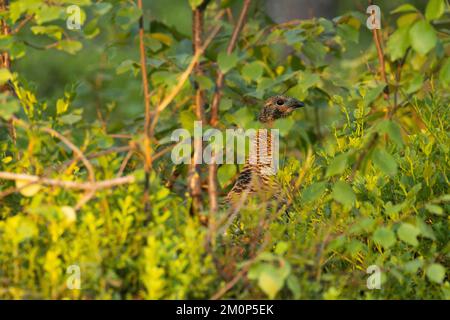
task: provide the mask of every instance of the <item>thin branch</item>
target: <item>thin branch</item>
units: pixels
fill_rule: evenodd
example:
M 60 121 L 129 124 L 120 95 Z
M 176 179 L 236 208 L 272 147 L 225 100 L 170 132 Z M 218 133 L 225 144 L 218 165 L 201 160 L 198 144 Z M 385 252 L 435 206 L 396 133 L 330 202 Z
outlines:
M 211 115 L 210 124 L 214 126 L 218 124 L 218 115 L 221 96 L 222 92 L 221 93 L 224 83 L 224 75 L 219 69 L 216 82 L 216 87 L 211 108 Z M 232 53 L 237 42 L 238 37 L 241 30 L 244 24 L 245 19 L 251 2 L 251 0 L 245 0 L 237 23 L 234 29 L 229 43 L 226 51 L 228 55 Z
M 217 176 L 218 166 L 216 161 L 208 166 L 208 191 L 210 203 L 210 211 L 211 215 L 219 210 L 218 197 Z M 218 126 L 219 118 L 219 109 L 224 83 L 224 75 L 219 69 L 218 72 L 215 87 L 215 91 L 212 102 L 210 124 L 214 127 Z M 252 0 L 245 0 L 239 17 L 227 47 L 227 54 L 231 54 L 235 47 L 240 33 L 243 27 L 245 20 L 251 1 Z
M 180 76 L 177 84 L 166 97 L 162 101 L 157 108 L 157 112 L 162 112 L 173 100 L 179 93 L 189 77 L 198 61 L 203 53 L 220 30 L 222 26 L 218 24 L 212 31 L 208 38 L 205 41 L 203 46 L 200 51 L 195 54 L 192 59 L 190 63 L 183 73 Z M 223 10 L 218 17 L 219 19 L 223 14 Z
M 199 170 L 199 165 L 202 155 L 202 138 L 197 136 L 194 140 L 194 150 L 191 163 L 189 167 L 188 180 L 188 188 L 190 196 L 192 200 L 191 213 L 196 214 L 202 209 L 201 190 L 201 181 Z M 192 25 L 193 51 L 196 56 L 201 49 L 202 51 L 204 16 L 204 12 L 209 1 L 203 1 L 201 5 L 197 6 L 192 13 L 192 18 L 193 22 Z M 194 81 L 195 91 L 195 114 L 197 121 L 205 122 L 204 105 L 204 93 L 197 81 Z M 203 75 L 202 66 L 198 60 L 193 69 L 194 74 L 197 78 Z
M 134 149 L 130 146 L 116 146 L 118 147 L 113 147 L 108 149 L 93 153 L 86 155 L 87 159 L 93 159 L 97 158 L 113 153 L 120 153 L 128 151 L 131 149 Z
M 395 76 L 396 84 L 395 82 L 394 100 L 394 104 L 393 108 L 391 108 L 389 113 L 388 115 L 389 119 L 393 119 L 392 118 L 399 107 L 398 100 L 398 92 L 400 87 L 401 75 L 402 70 L 407 58 L 411 48 L 408 48 L 401 60 L 398 63 L 396 72 Z
M 211 297 L 211 300 L 218 300 L 237 284 L 247 273 L 251 266 L 257 261 L 258 257 L 266 248 L 269 242 L 267 236 L 262 244 L 259 249 L 251 259 L 246 262 L 245 263 L 241 270 L 227 283 L 220 289 Z
M 52 136 L 57 138 L 67 146 L 68 148 L 72 150 L 75 155 L 82 161 L 88 172 L 89 180 L 93 182 L 95 179 L 95 174 L 94 169 L 92 165 L 88 160 L 81 150 L 76 146 L 68 139 L 64 136 L 55 130 L 47 127 L 38 127 L 37 129 L 41 131 L 45 132 Z M 12 119 L 14 123 L 26 129 L 30 129 L 31 126 L 17 117 L 13 116 Z
M 105 189 L 120 185 L 134 183 L 135 179 L 132 175 L 107 180 L 92 182 L 79 182 L 73 181 L 52 179 L 41 177 L 35 175 L 21 174 L 8 172 L 4 172 L 0 171 L 0 179 L 7 180 L 15 180 L 27 181 L 32 183 L 45 185 L 66 188 L 66 189 L 87 190 L 96 190 Z
M 33 14 L 26 16 L 24 19 L 19 22 L 19 23 L 11 32 L 12 35 L 17 34 L 27 23 L 33 19 L 35 15 Z
M 145 172 L 144 193 L 144 211 L 147 212 L 149 211 L 149 184 L 150 172 L 152 165 L 150 139 L 149 132 L 151 112 L 150 109 L 150 97 L 147 74 L 146 59 L 146 53 L 144 39 L 145 35 L 144 24 L 144 16 L 142 0 L 137 0 L 137 4 L 138 8 L 143 12 L 139 20 L 139 37 L 140 59 L 140 65 L 142 77 L 142 83 L 144 95 L 145 114 L 144 119 L 144 168 Z
M 123 161 L 122 161 L 121 165 L 117 174 L 117 177 L 121 177 L 122 176 L 125 169 L 129 161 L 133 155 L 134 154 L 134 150 L 130 150 L 127 154 Z
M 379 30 L 380 29 L 373 28 L 372 33 L 376 48 L 379 62 L 379 66 L 381 75 L 386 85 L 385 91 L 383 93 L 384 98 L 388 103 L 389 105 L 389 82 L 386 73 L 385 67 L 384 52 L 383 52 L 381 36 Z M 373 0 L 369 0 L 369 5 L 373 4 Z M 386 118 L 388 115 L 388 113 L 386 113 Z

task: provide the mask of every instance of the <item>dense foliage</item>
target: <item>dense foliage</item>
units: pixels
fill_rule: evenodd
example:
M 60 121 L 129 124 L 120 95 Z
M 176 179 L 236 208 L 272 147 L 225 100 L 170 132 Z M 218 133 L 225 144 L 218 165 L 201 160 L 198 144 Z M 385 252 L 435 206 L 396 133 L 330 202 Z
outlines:
M 200 58 L 203 74 L 192 74 L 170 104 L 159 114 L 150 143 L 143 132 L 144 115 L 138 30 L 142 12 L 132 1 L 110 0 L 13 0 L 1 16 L 13 31 L 0 37 L 0 50 L 10 52 L 11 68 L 0 68 L 0 83 L 7 88 L 0 98 L 0 171 L 82 183 L 115 179 L 119 176 L 134 177 L 134 181 L 91 192 L 17 179 L 0 179 L 0 298 L 143 299 L 220 298 L 341 299 L 450 299 L 450 284 L 448 280 L 449 250 L 449 98 L 450 74 L 449 7 L 445 0 L 431 0 L 423 8 L 404 3 L 391 11 L 382 6 L 382 27 L 378 38 L 366 26 L 365 1 L 359 9 L 330 20 L 319 18 L 276 25 L 267 18 L 258 0 L 252 3 L 234 51 L 228 55 L 227 47 L 243 2 L 239 1 L 212 1 L 205 10 L 204 39 L 217 24 L 223 27 Z M 170 159 L 171 132 L 178 128 L 193 129 L 196 86 L 203 90 L 207 104 L 204 112 L 208 115 L 218 72 L 225 76 L 219 115 L 219 128 L 253 128 L 263 99 L 282 92 L 306 102 L 306 107 L 292 116 L 274 123 L 281 133 L 281 169 L 278 175 L 292 202 L 288 213 L 262 210 L 257 202 L 249 204 L 223 229 L 204 224 L 204 216 L 218 222 L 228 213 L 225 207 L 211 218 L 206 188 L 203 195 L 204 211 L 191 215 L 187 183 L 188 165 L 174 165 Z M 155 111 L 175 86 L 193 58 L 191 14 L 202 1 L 173 0 L 169 1 L 144 1 L 145 40 L 151 109 Z M 217 171 L 221 197 L 230 189 L 239 168 L 234 165 L 221 165 Z M 155 156 L 150 174 L 150 212 L 144 212 L 144 164 L 147 151 Z M 67 30 L 67 6 L 79 5 L 82 11 L 82 30 Z M 381 271 L 381 289 L 369 290 L 366 285 L 370 265 L 377 265 Z M 80 266 L 81 290 L 68 288 L 69 266 Z M 201 165 L 202 186 L 207 184 L 208 165 Z M 231 15 L 216 18 L 223 9 Z

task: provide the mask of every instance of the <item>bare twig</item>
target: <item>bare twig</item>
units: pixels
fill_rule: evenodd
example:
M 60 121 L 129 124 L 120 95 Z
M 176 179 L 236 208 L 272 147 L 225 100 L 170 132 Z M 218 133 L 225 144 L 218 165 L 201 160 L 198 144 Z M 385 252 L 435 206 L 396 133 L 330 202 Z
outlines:
M 122 175 L 128 163 L 132 156 L 133 156 L 134 152 L 133 150 L 129 150 L 125 158 L 123 160 L 119 169 L 118 174 L 117 172 L 117 177 L 123 176 Z
M 372 33 L 376 48 L 379 62 L 380 73 L 386 85 L 386 87 L 383 93 L 384 98 L 388 103 L 389 105 L 389 97 L 390 99 L 389 90 L 389 82 L 386 73 L 385 67 L 384 52 L 383 52 L 381 36 L 379 30 L 380 29 L 373 28 Z M 373 0 L 369 0 L 369 5 L 373 4 Z M 386 118 L 388 115 L 388 113 L 386 113 Z
M 27 23 L 33 19 L 35 15 L 33 14 L 29 15 L 28 15 L 23 19 L 22 19 L 19 23 L 11 32 L 12 35 L 17 34 Z
M 224 74 L 219 70 L 218 70 L 215 93 L 213 99 L 211 109 L 211 115 L 210 124 L 214 126 L 218 124 L 218 108 L 219 108 L 223 85 L 224 85 Z M 245 0 L 237 23 L 234 29 L 229 43 L 226 50 L 227 54 L 231 54 L 233 51 L 237 42 L 238 37 L 241 30 L 244 24 L 245 19 L 251 2 L 251 0 Z
M 93 182 L 80 182 L 64 180 L 60 180 L 40 177 L 35 175 L 22 174 L 7 172 L 0 172 L 0 179 L 7 180 L 15 180 L 27 181 L 32 183 L 45 185 L 66 188 L 66 189 L 87 190 L 96 190 L 105 189 L 124 184 L 134 183 L 135 179 L 134 176 L 131 175 L 113 179 Z
M 62 142 L 70 149 L 71 149 L 76 156 L 78 158 L 82 161 L 88 172 L 88 177 L 91 182 L 95 181 L 95 174 L 94 169 L 92 165 L 88 160 L 81 150 L 76 146 L 68 139 L 64 136 L 55 130 L 51 128 L 45 127 L 38 127 L 37 129 L 41 131 L 45 132 L 52 136 L 58 138 Z M 18 117 L 13 116 L 12 119 L 14 123 L 24 128 L 29 129 L 32 127 L 22 120 L 17 118 Z
M 191 211 L 192 214 L 196 214 L 202 209 L 201 190 L 201 180 L 199 172 L 199 165 L 202 155 L 202 137 L 194 137 L 194 149 L 188 175 L 188 189 L 192 200 Z M 196 56 L 202 49 L 204 17 L 204 12 L 209 1 L 203 1 L 200 5 L 195 8 L 192 13 L 193 25 L 192 33 L 193 35 L 193 51 Z M 195 114 L 197 121 L 205 122 L 204 105 L 204 92 L 196 81 L 194 81 L 196 91 L 195 94 Z M 203 71 L 201 65 L 198 60 L 194 67 L 194 73 L 196 77 L 203 76 Z
M 216 25 L 208 37 L 205 41 L 201 50 L 194 55 L 190 63 L 183 73 L 180 76 L 177 84 L 158 106 L 156 111 L 161 112 L 171 103 L 181 90 L 184 85 L 192 72 L 196 64 L 200 58 L 203 53 L 217 34 L 220 30 L 222 26 L 220 25 Z M 220 18 L 223 14 L 223 10 L 220 15 L 216 18 Z
M 259 249 L 251 259 L 247 261 L 239 272 L 228 282 L 214 294 L 211 298 L 211 300 L 218 300 L 224 295 L 232 288 L 245 276 L 252 265 L 257 261 L 259 254 L 263 252 L 266 248 L 269 242 L 267 236 L 262 244 Z
M 149 211 L 149 185 L 150 171 L 152 166 L 151 151 L 151 139 L 149 135 L 150 119 L 151 115 L 150 110 L 150 97 L 147 74 L 146 57 L 146 53 L 144 41 L 145 34 L 144 25 L 144 16 L 142 0 L 137 0 L 137 4 L 138 8 L 143 12 L 139 20 L 139 37 L 140 59 L 140 64 L 142 79 L 142 84 L 144 95 L 145 114 L 144 119 L 144 165 L 145 177 L 143 202 L 144 200 L 144 211 L 147 212 Z
M 210 205 L 210 210 L 211 216 L 218 211 L 219 206 L 218 201 L 217 173 L 218 169 L 217 160 L 208 166 L 208 190 Z M 219 70 L 218 70 L 214 94 L 211 107 L 211 113 L 210 124 L 214 127 L 218 126 L 219 118 L 219 109 L 224 83 L 224 79 L 225 75 Z M 227 47 L 227 54 L 231 54 L 235 47 L 240 33 L 243 27 L 248 10 L 252 0 L 245 0 L 239 17 Z
M 402 68 L 406 61 L 408 55 L 410 51 L 410 48 L 408 48 L 401 60 L 398 62 L 395 76 L 396 84 L 395 82 L 394 100 L 394 104 L 390 111 L 388 115 L 389 119 L 391 119 L 392 118 L 399 107 L 398 100 L 398 93 L 400 86 Z

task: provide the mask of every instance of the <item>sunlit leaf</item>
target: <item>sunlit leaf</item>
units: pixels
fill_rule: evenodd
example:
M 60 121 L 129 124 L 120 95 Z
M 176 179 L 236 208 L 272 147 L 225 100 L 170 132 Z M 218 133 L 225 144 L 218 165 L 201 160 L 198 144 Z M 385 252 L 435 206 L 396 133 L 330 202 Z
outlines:
M 429 0 L 425 12 L 425 16 L 427 20 L 433 20 L 438 19 L 444 14 L 445 8 L 445 1 L 443 0 Z
M 234 52 L 230 54 L 228 54 L 225 52 L 220 52 L 217 58 L 217 61 L 220 69 L 223 73 L 227 73 L 230 70 L 235 67 L 238 61 L 238 57 L 237 52 Z
M 328 177 L 335 175 L 337 175 L 343 173 L 346 168 L 348 164 L 348 155 L 346 152 L 335 157 L 332 161 L 327 168 L 326 175 Z
M 426 270 L 426 274 L 429 280 L 436 283 L 442 283 L 445 277 L 446 271 L 444 267 L 440 264 L 436 263 L 434 263 L 429 266 L 428 266 Z
M 397 231 L 398 237 L 403 241 L 413 246 L 417 246 L 419 243 L 416 236 L 420 235 L 420 231 L 418 228 L 411 224 L 407 223 L 402 223 L 398 230 Z
M 415 51 L 423 55 L 427 54 L 431 50 L 434 48 L 437 42 L 437 36 L 435 31 L 433 27 L 428 22 L 424 20 L 420 20 L 413 25 L 409 31 L 411 45 Z
M 381 148 L 377 148 L 373 153 L 372 158 L 373 161 L 376 166 L 384 173 L 388 175 L 395 175 L 397 172 L 397 163 L 394 157 L 387 152 L 386 150 Z
M 349 206 L 353 205 L 356 200 L 356 197 L 350 185 L 343 181 L 337 181 L 333 187 L 333 191 L 332 193 L 334 200 L 338 201 L 344 205 Z
M 384 247 L 386 249 L 387 249 L 393 246 L 396 242 L 396 240 L 395 235 L 393 231 L 386 227 L 380 227 L 374 232 L 373 236 L 373 240 L 377 243 Z

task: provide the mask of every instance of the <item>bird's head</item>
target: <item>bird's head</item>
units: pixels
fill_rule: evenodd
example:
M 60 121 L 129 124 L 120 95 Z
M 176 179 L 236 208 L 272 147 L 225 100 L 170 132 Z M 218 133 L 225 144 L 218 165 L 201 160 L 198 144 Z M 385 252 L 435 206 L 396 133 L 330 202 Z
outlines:
M 267 99 L 264 106 L 260 112 L 258 118 L 259 121 L 263 123 L 269 123 L 281 118 L 287 117 L 296 109 L 303 107 L 304 103 L 294 98 L 281 95 L 277 95 Z

